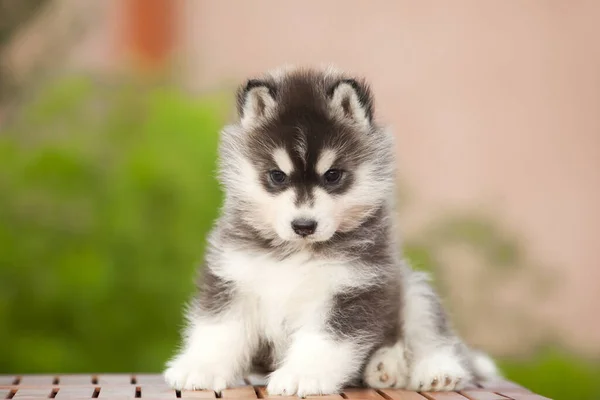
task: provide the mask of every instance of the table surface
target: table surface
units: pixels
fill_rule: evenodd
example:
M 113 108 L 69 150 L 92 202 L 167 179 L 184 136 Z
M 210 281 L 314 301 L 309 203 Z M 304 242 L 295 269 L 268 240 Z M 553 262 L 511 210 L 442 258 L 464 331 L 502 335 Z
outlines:
M 123 399 L 142 398 L 160 400 L 164 399 L 191 398 L 211 399 L 219 397 L 212 391 L 176 391 L 169 388 L 165 383 L 161 375 L 155 374 L 82 374 L 80 375 L 0 375 L 0 399 L 41 399 L 45 398 L 68 399 Z M 536 394 L 514 383 L 502 380 L 493 382 L 485 382 L 459 392 L 413 392 L 401 390 L 383 390 L 348 388 L 338 395 L 320 396 L 311 396 L 307 398 L 363 400 L 508 400 L 543 400 L 548 398 Z M 238 386 L 223 391 L 220 397 L 240 400 L 249 399 L 282 399 L 282 396 L 270 396 L 257 380 L 247 379 Z

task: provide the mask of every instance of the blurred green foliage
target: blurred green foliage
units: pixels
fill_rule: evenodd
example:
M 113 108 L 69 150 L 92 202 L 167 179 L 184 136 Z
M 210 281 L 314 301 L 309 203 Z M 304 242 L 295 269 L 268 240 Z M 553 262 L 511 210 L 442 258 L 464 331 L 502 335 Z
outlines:
M 507 378 L 537 393 L 559 400 L 600 400 L 600 363 L 574 356 L 561 351 L 550 349 L 539 353 L 535 358 L 522 360 L 501 360 L 499 364 Z
M 181 306 L 192 291 L 194 268 L 201 262 L 205 236 L 215 217 L 221 197 L 214 175 L 218 132 L 223 121 L 222 109 L 212 100 L 193 100 L 174 90 L 136 86 L 113 86 L 96 84 L 86 79 L 71 79 L 53 85 L 35 97 L 0 135 L 0 322 L 0 372 L 133 371 L 158 371 L 174 349 L 181 320 Z
M 222 197 L 214 177 L 218 132 L 230 106 L 216 97 L 194 99 L 175 89 L 137 85 L 105 85 L 86 79 L 61 80 L 31 97 L 0 135 L 0 373 L 129 372 L 159 372 L 177 344 L 182 320 L 181 307 L 192 292 L 195 270 L 202 258 L 205 237 L 216 215 Z M 449 243 L 466 243 L 491 265 L 522 267 L 522 255 L 516 240 L 484 219 L 467 214 L 450 216 L 405 245 L 407 255 L 417 267 L 435 272 L 443 263 L 436 250 Z M 508 378 L 555 399 L 598 399 L 599 365 L 553 351 L 531 360 L 502 360 L 501 365 Z

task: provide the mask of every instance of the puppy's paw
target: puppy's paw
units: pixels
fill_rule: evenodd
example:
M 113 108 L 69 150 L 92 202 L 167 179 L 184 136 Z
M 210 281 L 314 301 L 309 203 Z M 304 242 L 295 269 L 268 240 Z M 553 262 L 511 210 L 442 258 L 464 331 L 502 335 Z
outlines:
M 424 391 L 446 391 L 459 390 L 463 388 L 472 380 L 472 376 L 463 366 L 459 357 L 450 351 L 436 352 L 416 360 L 410 375 L 410 382 L 408 386 L 409 390 Z
M 392 347 L 384 347 L 376 351 L 371 357 L 367 365 L 363 374 L 363 379 L 366 385 L 373 388 L 405 388 L 408 380 L 408 369 L 405 358 L 403 344 L 399 343 Z
M 310 395 L 315 395 L 334 394 L 339 392 L 341 384 L 330 377 L 311 373 L 310 371 L 295 371 L 290 368 L 283 367 L 270 374 L 267 390 L 270 395 L 288 395 L 286 396 L 296 395 L 303 397 Z
M 209 368 L 203 368 L 192 362 L 181 357 L 170 362 L 167 367 L 164 373 L 164 377 L 168 385 L 177 390 L 211 390 L 218 392 L 228 387 L 228 379 L 222 376 L 216 374 Z

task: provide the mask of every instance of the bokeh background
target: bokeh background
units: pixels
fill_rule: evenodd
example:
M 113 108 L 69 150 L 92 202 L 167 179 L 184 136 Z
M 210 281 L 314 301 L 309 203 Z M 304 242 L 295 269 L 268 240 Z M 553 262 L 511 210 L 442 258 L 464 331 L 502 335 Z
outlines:
M 600 399 L 600 1 L 355 1 L 341 0 L 294 2 L 261 0 L 0 0 L 0 373 L 65 372 L 159 372 L 175 347 L 181 322 L 181 306 L 191 294 L 196 267 L 202 259 L 205 235 L 217 213 L 222 195 L 214 178 L 217 136 L 220 126 L 233 118 L 233 88 L 246 77 L 283 64 L 312 65 L 330 63 L 369 79 L 375 93 L 379 120 L 392 126 L 396 135 L 400 178 L 398 193 L 405 251 L 417 268 L 431 270 L 458 329 L 468 342 L 495 355 L 507 377 L 555 399 Z

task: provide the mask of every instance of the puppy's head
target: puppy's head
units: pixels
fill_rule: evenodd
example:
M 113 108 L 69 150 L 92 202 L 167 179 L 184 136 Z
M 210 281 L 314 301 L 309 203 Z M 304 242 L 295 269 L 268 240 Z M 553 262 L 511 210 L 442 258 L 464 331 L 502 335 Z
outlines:
M 222 132 L 220 177 L 226 189 L 227 203 L 239 211 L 244 223 L 266 238 L 282 242 L 323 242 L 332 238 L 336 233 L 352 231 L 384 204 L 393 191 L 393 143 L 389 134 L 374 124 L 372 95 L 367 84 L 363 81 L 332 70 L 294 70 L 270 73 L 261 78 L 248 80 L 238 91 L 239 124 L 228 127 Z

